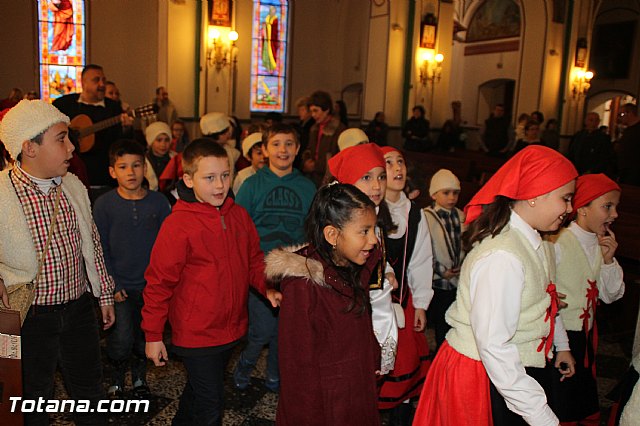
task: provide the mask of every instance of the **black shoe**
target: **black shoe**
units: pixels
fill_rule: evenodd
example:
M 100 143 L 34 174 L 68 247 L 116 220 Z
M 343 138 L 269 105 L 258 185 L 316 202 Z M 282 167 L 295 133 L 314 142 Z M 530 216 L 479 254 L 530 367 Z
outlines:
M 135 399 L 144 400 L 149 400 L 152 395 L 152 394 L 149 388 L 149 387 L 145 384 L 137 386 L 132 389 L 132 394 Z

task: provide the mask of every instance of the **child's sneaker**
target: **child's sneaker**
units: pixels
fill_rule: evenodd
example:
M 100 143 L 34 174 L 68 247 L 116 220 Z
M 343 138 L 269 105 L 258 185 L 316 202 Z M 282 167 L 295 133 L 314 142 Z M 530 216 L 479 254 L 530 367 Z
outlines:
M 124 395 L 123 388 L 119 385 L 115 384 L 111 386 L 110 386 L 107 392 L 107 394 L 108 398 L 113 400 L 116 399 L 122 399 Z
M 250 364 L 243 360 L 243 357 L 241 356 L 237 364 L 233 374 L 233 378 L 235 387 L 240 390 L 245 390 L 249 386 L 251 379 L 251 373 L 253 369 L 253 365 Z

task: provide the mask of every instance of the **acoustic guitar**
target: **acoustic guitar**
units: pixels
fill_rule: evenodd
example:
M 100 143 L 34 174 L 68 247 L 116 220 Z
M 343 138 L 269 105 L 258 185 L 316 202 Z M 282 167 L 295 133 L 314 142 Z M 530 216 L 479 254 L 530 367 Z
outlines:
M 74 117 L 71 121 L 69 126 L 70 130 L 70 138 L 78 148 L 80 153 L 88 152 L 94 146 L 95 140 L 95 133 L 118 124 L 122 122 L 121 116 L 117 115 L 108 119 L 93 123 L 90 117 L 84 114 L 81 114 Z M 147 104 L 126 112 L 128 115 L 134 118 L 136 117 L 147 118 L 157 115 L 154 109 L 154 104 Z

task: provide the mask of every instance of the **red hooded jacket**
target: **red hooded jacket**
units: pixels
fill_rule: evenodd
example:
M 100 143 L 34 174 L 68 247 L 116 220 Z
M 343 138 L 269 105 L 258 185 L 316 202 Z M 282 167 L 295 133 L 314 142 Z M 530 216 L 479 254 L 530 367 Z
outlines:
M 147 283 L 144 292 L 143 320 L 141 326 L 148 342 L 161 341 L 166 319 L 171 323 L 173 345 L 190 348 L 220 346 L 234 341 L 246 334 L 248 322 L 247 305 L 249 285 L 255 287 L 260 293 L 265 294 L 264 261 L 256 229 L 247 211 L 228 197 L 220 208 L 204 203 L 178 200 L 171 213 L 162 225 L 152 251 L 150 263 L 145 275 Z

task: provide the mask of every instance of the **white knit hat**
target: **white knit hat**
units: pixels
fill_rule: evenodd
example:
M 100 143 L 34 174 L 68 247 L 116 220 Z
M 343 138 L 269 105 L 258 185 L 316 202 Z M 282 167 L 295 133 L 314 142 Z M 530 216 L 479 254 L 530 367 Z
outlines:
M 147 142 L 150 147 L 152 144 L 159 135 L 164 133 L 171 138 L 172 134 L 171 129 L 167 123 L 161 121 L 157 121 L 148 125 L 145 130 L 145 137 Z
M 364 143 L 368 143 L 369 139 L 365 132 L 358 128 L 350 128 L 343 131 L 339 136 L 337 143 L 340 151 L 344 150 L 344 149 Z
M 256 132 L 249 135 L 243 140 L 242 145 L 242 152 L 244 157 L 250 160 L 250 152 L 252 147 L 257 144 L 262 142 L 262 132 Z
M 23 142 L 30 140 L 44 132 L 52 126 L 58 123 L 64 123 L 68 125 L 70 121 L 68 117 L 62 113 L 55 107 L 49 103 L 41 100 L 28 100 L 24 99 L 6 113 L 0 124 L 0 139 L 4 144 L 12 158 L 16 159 L 22 150 Z
M 432 196 L 436 193 L 441 190 L 447 189 L 460 190 L 460 183 L 458 178 L 450 171 L 446 169 L 440 169 L 432 176 L 429 191 L 430 195 Z
M 218 133 L 230 127 L 229 117 L 225 114 L 218 112 L 213 112 L 205 115 L 200 119 L 200 128 L 203 135 L 205 136 L 213 134 Z

